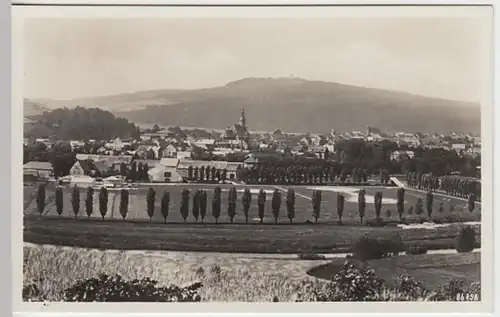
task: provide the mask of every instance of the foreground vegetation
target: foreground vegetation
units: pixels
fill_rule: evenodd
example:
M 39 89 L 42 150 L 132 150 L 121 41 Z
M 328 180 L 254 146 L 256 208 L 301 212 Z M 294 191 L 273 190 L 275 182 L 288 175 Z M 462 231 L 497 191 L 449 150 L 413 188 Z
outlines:
M 338 269 L 330 280 L 319 280 L 306 275 L 307 271 L 318 265 L 330 263 L 330 261 L 310 261 L 267 259 L 224 255 L 173 253 L 143 253 L 117 252 L 90 250 L 36 247 L 24 247 L 24 300 L 38 301 L 42 300 L 55 301 L 118 301 L 264 301 L 360 301 L 417 300 L 480 300 L 480 284 L 450 280 L 436 287 L 425 286 L 428 280 L 418 281 L 406 275 L 401 275 L 390 283 L 378 276 L 373 268 L 358 266 L 355 262 L 337 259 Z M 451 262 L 442 263 L 432 255 L 426 255 L 418 264 L 422 266 L 429 265 L 442 266 L 444 270 Z M 471 254 L 463 254 L 469 259 Z

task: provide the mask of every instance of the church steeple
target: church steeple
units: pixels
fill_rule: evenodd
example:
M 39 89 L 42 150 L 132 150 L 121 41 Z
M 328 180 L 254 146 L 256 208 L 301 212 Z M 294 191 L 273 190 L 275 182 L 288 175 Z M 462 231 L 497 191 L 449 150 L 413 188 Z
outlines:
M 241 110 L 240 122 L 239 122 L 245 134 L 248 132 L 247 130 L 245 114 L 244 109 L 243 107 Z

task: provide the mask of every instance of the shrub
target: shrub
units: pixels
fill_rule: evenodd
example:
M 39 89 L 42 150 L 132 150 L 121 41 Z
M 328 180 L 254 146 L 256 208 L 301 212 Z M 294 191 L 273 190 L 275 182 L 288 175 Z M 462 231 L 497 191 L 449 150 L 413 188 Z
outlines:
M 326 260 L 326 258 L 324 255 L 312 253 L 302 253 L 298 254 L 298 259 L 301 260 Z
M 458 253 L 472 252 L 476 245 L 475 232 L 473 228 L 469 226 L 468 226 L 461 229 L 456 239 L 456 249 Z
M 427 247 L 423 246 L 415 245 L 411 245 L 407 248 L 406 253 L 406 254 L 411 255 L 415 255 L 426 254 L 428 250 Z
M 430 291 L 424 286 L 422 282 L 416 281 L 413 277 L 406 275 L 401 275 L 396 278 L 394 285 L 394 290 L 399 301 L 400 300 L 404 300 L 411 301 L 420 298 L 424 298 L 429 295 Z
M 362 269 L 358 268 L 347 260 L 340 271 L 334 276 L 329 284 L 324 289 L 316 289 L 314 296 L 316 301 L 326 302 L 339 301 L 377 301 L 384 289 L 384 281 L 376 276 L 375 272 L 372 268 L 366 269 Z
M 159 286 L 157 281 L 146 278 L 140 280 L 136 279 L 129 281 L 124 280 L 120 275 L 110 276 L 101 273 L 97 278 L 92 278 L 82 281 L 78 281 L 71 287 L 64 291 L 64 300 L 74 302 L 166 302 L 199 302 L 201 298 L 197 291 L 203 285 L 199 282 L 186 287 L 179 287 L 174 285 L 168 286 Z
M 408 209 L 407 213 L 409 214 L 407 215 L 413 215 L 414 207 L 412 206 L 411 205 Z
M 385 215 L 386 218 L 391 218 L 392 214 L 390 210 L 386 210 Z
M 423 214 L 423 203 L 421 198 L 418 198 L 416 203 L 415 206 L 415 213 L 416 215 L 420 215 Z
M 364 261 L 375 259 L 379 259 L 384 258 L 390 255 L 395 255 L 405 250 L 405 248 L 400 235 L 396 233 L 392 238 L 388 239 L 377 239 L 373 238 L 363 237 L 358 240 L 355 245 L 353 254 L 354 258 L 359 260 Z

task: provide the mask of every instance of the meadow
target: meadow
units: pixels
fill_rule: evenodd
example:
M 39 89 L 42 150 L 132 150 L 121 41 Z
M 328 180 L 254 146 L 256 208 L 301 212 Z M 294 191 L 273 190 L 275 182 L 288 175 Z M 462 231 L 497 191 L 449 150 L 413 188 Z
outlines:
M 61 300 L 65 289 L 74 285 L 77 280 L 92 278 L 101 272 L 111 275 L 118 274 L 128 280 L 146 277 L 156 280 L 162 285 L 188 285 L 199 281 L 203 285 L 200 290 L 201 300 L 222 302 L 231 301 L 247 302 L 313 300 L 311 289 L 322 286 L 323 281 L 313 276 L 323 269 L 323 275 L 319 278 L 325 278 L 325 267 L 332 273 L 331 267 L 339 268 L 346 260 L 342 259 L 312 261 L 300 260 L 292 258 L 268 258 L 250 254 L 245 256 L 229 254 L 145 251 L 141 252 L 86 249 L 36 245 L 24 245 L 23 285 L 35 285 L 38 291 L 36 298 L 51 301 Z M 455 267 L 460 268 L 467 264 L 473 269 L 460 273 L 466 282 L 479 282 L 479 253 L 433 255 L 406 256 L 370 261 L 378 273 L 382 272 L 381 276 L 389 281 L 399 273 L 409 272 L 417 273 L 418 278 L 432 289 L 443 286 L 448 277 L 458 277 Z M 383 274 L 381 268 L 392 270 L 393 274 Z

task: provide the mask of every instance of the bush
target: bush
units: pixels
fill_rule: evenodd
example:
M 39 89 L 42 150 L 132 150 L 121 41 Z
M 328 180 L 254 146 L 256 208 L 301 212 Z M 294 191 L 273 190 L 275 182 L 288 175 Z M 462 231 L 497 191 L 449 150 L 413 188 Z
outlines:
M 365 237 L 360 238 L 357 242 L 354 247 L 353 256 L 357 259 L 363 261 L 374 259 L 379 259 L 387 257 L 391 255 L 396 255 L 405 250 L 405 247 L 400 235 L 397 234 L 389 239 L 377 239 Z
M 376 219 L 371 219 L 367 221 L 366 220 L 367 225 L 371 226 L 372 227 L 383 227 L 387 224 L 382 220 L 384 219 L 378 218 L 374 218 Z
M 468 226 L 461 229 L 456 239 L 456 249 L 458 253 L 470 252 L 474 249 L 476 245 L 475 232 L 473 228 L 469 226 Z
M 299 260 L 326 260 L 326 258 L 324 255 L 312 253 L 299 253 L 298 256 Z
M 413 277 L 406 275 L 399 275 L 395 281 L 394 286 L 394 290 L 396 294 L 398 300 L 407 300 L 411 301 L 420 298 L 426 297 L 430 292 L 420 281 L 416 281 Z
M 378 300 L 384 289 L 384 281 L 376 276 L 374 269 L 362 269 L 358 268 L 347 260 L 340 271 L 336 274 L 328 285 L 323 289 L 316 289 L 314 296 L 316 301 L 326 302 L 337 301 L 374 301 Z
M 140 280 L 136 279 L 129 281 L 124 280 L 120 275 L 109 276 L 105 274 L 101 274 L 96 278 L 91 278 L 83 281 L 79 281 L 73 286 L 64 291 L 64 300 L 76 302 L 140 302 L 199 302 L 201 298 L 196 291 L 202 286 L 200 282 L 183 288 L 173 285 L 167 287 L 163 286 L 159 286 L 157 281 L 146 278 Z
M 412 245 L 413 246 L 409 246 L 406 251 L 406 254 L 411 255 L 413 255 L 426 254 L 428 250 L 427 247 L 424 246 Z

